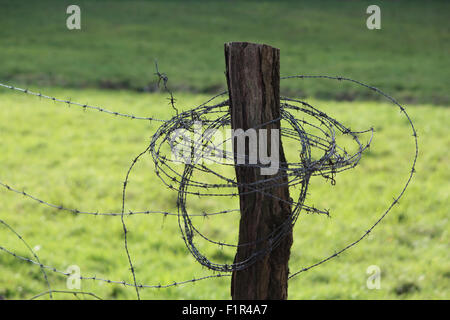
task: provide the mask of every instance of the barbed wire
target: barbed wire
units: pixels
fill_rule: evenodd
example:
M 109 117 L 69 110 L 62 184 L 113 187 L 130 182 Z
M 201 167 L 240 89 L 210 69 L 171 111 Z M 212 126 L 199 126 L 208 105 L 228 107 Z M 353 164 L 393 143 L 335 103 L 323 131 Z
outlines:
M 251 183 L 237 183 L 235 179 L 226 177 L 198 162 L 198 154 L 192 151 L 182 174 L 176 171 L 173 165 L 181 162 L 160 153 L 164 144 L 172 143 L 167 150 L 173 151 L 174 147 L 171 135 L 179 129 L 183 129 L 195 133 L 194 124 L 200 120 L 202 124 L 206 124 L 205 132 L 217 130 L 231 125 L 231 119 L 229 110 L 222 110 L 224 106 L 229 106 L 227 101 L 211 106 L 202 106 L 182 113 L 163 124 L 153 136 L 150 149 L 155 165 L 157 175 L 169 189 L 178 191 L 179 229 L 189 250 L 199 263 L 213 271 L 228 272 L 246 269 L 276 247 L 284 237 L 291 229 L 302 209 L 321 213 L 330 214 L 326 211 L 321 211 L 304 205 L 308 183 L 311 176 L 320 175 L 333 181 L 336 173 L 352 168 L 357 164 L 361 157 L 362 152 L 368 148 L 371 140 L 364 146 L 358 139 L 357 133 L 373 132 L 373 129 L 358 132 L 354 132 L 309 104 L 299 100 L 284 98 L 281 104 L 281 118 L 270 122 L 278 122 L 282 120 L 289 122 L 293 129 L 281 128 L 282 136 L 302 142 L 301 162 L 280 163 L 281 174 Z M 266 238 L 243 244 L 234 245 L 210 239 L 199 231 L 193 224 L 186 209 L 186 198 L 187 194 L 201 196 L 234 196 L 255 193 L 260 193 L 275 198 L 279 201 L 286 202 L 285 200 L 274 196 L 264 190 L 283 185 L 293 186 L 301 184 L 301 191 L 298 200 L 287 203 L 294 208 L 293 214 L 280 225 Z M 198 250 L 193 240 L 195 234 L 211 243 L 221 246 L 252 246 L 258 243 L 267 242 L 271 244 L 254 253 L 245 260 L 229 264 L 218 264 L 211 261 Z M 308 121 L 296 119 L 289 111 L 289 109 L 302 112 L 314 118 L 329 131 L 321 130 L 325 137 L 320 137 L 307 132 L 302 126 L 308 125 L 318 128 Z M 359 149 L 354 155 L 350 155 L 336 144 L 335 129 L 344 134 L 349 134 L 357 142 Z M 191 139 L 184 139 L 177 145 L 194 149 L 205 149 L 211 143 L 211 139 L 195 137 Z M 225 182 L 220 184 L 207 183 L 193 179 L 193 174 L 195 170 L 205 173 L 209 173 Z M 218 153 L 223 158 L 230 161 L 224 165 L 234 166 L 235 158 L 243 157 L 247 161 L 249 156 L 228 152 L 219 148 Z M 311 147 L 315 147 L 324 152 L 323 156 L 316 160 L 312 159 Z M 211 193 L 211 189 L 221 189 L 230 187 L 233 191 L 226 193 Z M 259 168 L 264 167 L 259 164 L 246 164 L 246 166 Z M 290 104 L 285 101 L 300 103 L 301 107 Z M 265 123 L 253 129 L 263 128 L 270 123 Z M 196 187 L 198 191 L 188 191 L 188 187 Z M 218 165 L 213 157 L 201 160 L 209 160 Z M 215 119 L 209 119 L 205 117 L 214 113 Z M 220 145 L 227 144 L 225 139 Z M 338 151 L 343 151 L 342 156 Z M 240 192 L 236 193 L 237 188 Z M 243 192 L 244 188 L 248 190 Z
M 166 120 L 159 119 L 152 117 L 148 117 L 136 116 L 132 114 L 128 114 L 110 110 L 100 107 L 71 101 L 71 99 L 61 99 L 51 96 L 43 94 L 40 92 L 35 92 L 28 89 L 21 88 L 1 83 L 0 82 L 0 87 L 13 90 L 41 98 L 50 100 L 56 102 L 66 104 L 68 107 L 73 106 L 81 107 L 85 111 L 89 109 L 94 110 L 107 114 L 131 119 L 162 122 L 165 122 Z
M 41 263 L 37 254 L 36 253 L 22 236 L 12 227 L 4 221 L 5 220 L 0 219 L 0 224 L 4 225 L 11 232 L 20 240 L 31 253 L 35 258 L 38 264 L 41 266 Z M 47 274 L 44 268 L 40 267 L 42 273 L 44 277 L 44 279 L 47 285 L 50 299 L 53 299 L 52 291 L 50 283 L 48 279 Z
M 32 297 L 30 300 L 34 300 L 42 296 L 43 296 L 47 295 L 52 296 L 53 293 L 67 294 L 71 294 L 78 298 L 78 295 L 84 295 L 82 296 L 88 295 L 86 296 L 91 296 L 98 300 L 103 300 L 102 298 L 91 292 L 79 291 L 58 290 L 49 290 L 44 292 L 43 292 Z
M 406 182 L 398 195 L 394 197 L 392 202 L 379 218 L 376 221 L 362 236 L 340 250 L 329 256 L 305 268 L 303 268 L 291 274 L 288 278 L 289 280 L 303 272 L 307 271 L 328 261 L 336 257 L 357 244 L 362 240 L 369 235 L 372 230 L 382 221 L 395 205 L 398 205 L 400 200 L 403 196 L 412 180 L 413 176 L 416 172 L 416 165 L 419 151 L 418 144 L 418 138 L 417 131 L 409 115 L 406 111 L 405 108 L 392 97 L 386 94 L 377 88 L 372 86 L 367 85 L 357 80 L 343 77 L 337 77 L 322 75 L 300 75 L 294 76 L 284 77 L 280 79 L 317 79 L 321 78 L 330 80 L 347 81 L 354 83 L 379 93 L 399 108 L 400 112 L 406 117 L 412 131 L 412 135 L 414 139 L 415 149 L 414 157 L 413 158 L 410 172 Z
M 363 154 L 371 145 L 374 129 L 359 131 L 352 130 L 305 101 L 284 97 L 280 101 L 280 117 L 252 129 L 262 129 L 275 122 L 280 123 L 280 133 L 284 141 L 293 141 L 301 146 L 298 159 L 292 162 L 280 162 L 278 174 L 250 183 L 242 183 L 220 171 L 235 167 L 237 159 L 242 160 L 247 167 L 263 168 L 268 166 L 260 164 L 249 164 L 249 155 L 227 150 L 226 146 L 234 137 L 228 137 L 217 142 L 212 139 L 213 134 L 231 126 L 230 107 L 226 92 L 219 93 L 197 107 L 181 113 L 175 105 L 176 99 L 167 85 L 168 76 L 160 71 L 155 60 L 156 74 L 158 78 L 158 86 L 162 83 L 164 89 L 169 96 L 168 100 L 176 115 L 167 120 L 132 115 L 108 110 L 103 108 L 61 99 L 24 89 L 0 83 L 1 87 L 57 102 L 76 106 L 130 119 L 162 122 L 146 148 L 133 159 L 128 169 L 123 183 L 121 207 L 120 212 L 85 211 L 54 204 L 0 181 L 0 187 L 57 210 L 70 212 L 76 215 L 120 216 L 124 235 L 124 247 L 132 278 L 132 283 L 89 276 L 80 276 L 80 280 L 101 281 L 135 288 L 137 298 L 141 299 L 139 290 L 145 288 L 166 288 L 208 279 L 230 276 L 230 272 L 246 269 L 275 249 L 296 223 L 301 212 L 330 216 L 329 209 L 320 209 L 305 204 L 310 178 L 318 175 L 334 185 L 336 174 L 354 168 L 359 162 Z M 177 216 L 179 231 L 188 250 L 201 265 L 218 274 L 162 285 L 139 284 L 128 242 L 128 233 L 125 218 L 139 214 L 145 215 L 160 214 L 167 216 Z M 259 193 L 290 205 L 292 209 L 291 215 L 266 237 L 248 243 L 234 244 L 212 239 L 197 229 L 191 218 L 240 212 L 240 209 L 229 209 L 216 212 L 189 213 L 187 207 L 188 197 L 235 197 Z M 154 163 L 156 175 L 167 188 L 177 193 L 177 213 L 151 210 L 126 212 L 126 193 L 130 176 L 136 164 L 145 154 L 150 154 Z M 294 79 L 324 79 L 351 82 L 380 94 L 393 103 L 408 120 L 415 143 L 415 152 L 410 173 L 401 191 L 373 225 L 357 239 L 333 254 L 289 275 L 289 280 L 298 275 L 330 260 L 359 243 L 376 227 L 399 201 L 412 180 L 418 155 L 418 140 L 416 130 L 410 117 L 403 106 L 393 98 L 376 88 L 350 78 L 319 75 L 297 75 L 280 78 L 283 80 Z M 220 247 L 254 246 L 263 242 L 259 249 L 241 261 L 225 264 L 212 261 L 199 249 L 195 240 L 196 236 Z M 0 221 L 24 243 L 33 254 L 35 260 L 20 255 L 2 246 L 0 250 L 16 258 L 40 267 L 50 290 L 35 297 L 58 292 L 51 289 L 45 269 L 67 277 L 71 274 L 43 264 L 20 235 L 4 221 Z M 286 201 L 271 194 L 269 190 L 280 185 L 298 189 L 298 199 Z M 358 150 L 351 153 L 337 143 L 338 134 L 351 137 Z M 182 161 L 173 155 L 173 151 L 178 148 L 193 151 Z M 181 128 L 192 135 L 187 139 L 176 140 L 172 136 Z M 368 142 L 362 143 L 358 136 L 371 132 Z M 196 125 L 200 122 L 203 126 L 204 134 L 198 135 Z M 210 165 L 220 165 L 220 170 L 212 169 Z M 211 183 L 212 178 L 219 182 Z
M 191 279 L 165 284 L 136 284 L 127 282 L 123 280 L 113 280 L 105 278 L 95 276 L 87 276 L 79 275 L 77 279 L 83 280 L 87 280 L 98 281 L 113 284 L 118 284 L 129 287 L 138 287 L 139 289 L 146 288 L 168 288 L 181 285 L 200 281 L 213 278 L 218 278 L 232 276 L 228 274 L 215 274 Z M 59 269 L 53 266 L 46 265 L 41 263 L 37 261 L 23 256 L 0 245 L 0 250 L 15 258 L 39 267 L 43 269 L 48 270 L 60 275 L 68 277 L 74 276 L 73 274 Z

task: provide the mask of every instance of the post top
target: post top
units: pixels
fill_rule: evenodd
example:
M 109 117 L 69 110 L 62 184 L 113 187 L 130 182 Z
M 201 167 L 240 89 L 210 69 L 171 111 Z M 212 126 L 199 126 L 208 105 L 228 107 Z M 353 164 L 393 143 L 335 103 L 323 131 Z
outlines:
M 266 47 L 274 49 L 279 50 L 279 49 L 269 45 L 265 44 L 256 43 L 248 42 L 227 42 L 226 44 L 225 42 L 225 47 L 240 47 L 244 48 L 249 47 Z

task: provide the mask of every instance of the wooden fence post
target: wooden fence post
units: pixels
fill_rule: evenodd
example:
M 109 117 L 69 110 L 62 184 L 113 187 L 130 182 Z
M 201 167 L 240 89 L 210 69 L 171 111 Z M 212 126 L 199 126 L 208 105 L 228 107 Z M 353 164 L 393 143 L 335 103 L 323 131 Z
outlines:
M 247 130 L 253 128 L 258 129 L 267 129 L 268 133 L 267 137 L 268 141 L 266 152 L 270 152 L 271 138 L 270 129 L 280 129 L 280 106 L 279 92 L 280 82 L 280 50 L 266 45 L 241 42 L 225 43 L 226 72 L 231 110 L 232 130 L 240 129 Z M 239 187 L 241 214 L 239 232 L 239 244 L 254 243 L 250 245 L 239 246 L 235 258 L 235 264 L 244 261 L 254 253 L 271 246 L 270 241 L 260 241 L 253 243 L 259 239 L 264 239 L 289 218 L 291 214 L 289 190 L 286 177 L 281 176 L 281 169 L 273 176 L 262 175 L 259 167 L 236 163 L 235 168 L 238 183 L 245 184 Z M 292 242 L 292 230 L 289 224 L 287 233 L 273 250 L 270 250 L 254 263 L 247 268 L 233 272 L 231 284 L 231 295 L 233 299 L 257 300 L 266 299 L 287 299 L 288 264 Z M 253 188 L 247 184 L 274 177 L 270 182 L 265 182 L 264 192 L 252 192 Z M 284 166 L 286 162 L 281 142 L 281 134 L 279 134 L 279 155 L 280 169 Z M 248 142 L 245 151 L 248 156 Z M 256 188 L 262 188 L 261 184 Z

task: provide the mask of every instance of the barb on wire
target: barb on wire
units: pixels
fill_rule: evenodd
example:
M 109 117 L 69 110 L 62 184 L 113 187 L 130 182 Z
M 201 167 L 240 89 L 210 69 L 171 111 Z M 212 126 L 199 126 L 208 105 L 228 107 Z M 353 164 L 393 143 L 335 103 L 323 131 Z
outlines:
M 157 60 L 155 60 L 155 68 L 156 70 L 155 75 L 159 76 L 158 77 L 158 81 L 157 83 L 158 87 L 160 86 L 161 82 L 163 82 L 163 86 L 165 91 L 169 94 L 169 99 L 168 97 L 169 103 L 169 105 L 173 108 L 176 113 L 177 117 L 178 115 L 178 110 L 175 106 L 176 99 L 174 97 L 173 92 L 169 89 L 167 85 L 168 81 L 169 80 L 167 75 L 165 73 L 161 73 L 159 72 Z

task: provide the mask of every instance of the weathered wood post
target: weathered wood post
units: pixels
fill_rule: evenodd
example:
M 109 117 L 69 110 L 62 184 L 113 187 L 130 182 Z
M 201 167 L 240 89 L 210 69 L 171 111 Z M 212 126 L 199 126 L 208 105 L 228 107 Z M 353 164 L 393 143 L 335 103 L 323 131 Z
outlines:
M 267 155 L 271 149 L 271 129 L 280 129 L 280 120 L 272 121 L 280 118 L 280 101 L 279 97 L 280 77 L 280 50 L 266 45 L 237 42 L 225 43 L 226 72 L 231 110 L 232 130 L 240 129 L 247 130 L 254 127 L 258 133 L 260 129 L 267 129 Z M 263 179 L 274 178 L 269 182 L 265 182 L 264 192 L 250 192 L 255 189 L 245 185 L 239 187 L 241 214 L 239 232 L 239 244 L 251 243 L 265 238 L 290 217 L 291 213 L 289 190 L 286 184 L 287 178 L 281 176 L 281 170 L 271 176 L 261 174 L 260 167 L 243 164 L 236 164 L 235 168 L 238 183 L 249 184 Z M 233 272 L 231 287 L 231 295 L 233 299 L 287 299 L 288 264 L 292 242 L 292 231 L 289 226 L 287 233 L 276 247 L 246 269 Z M 239 246 L 235 258 L 236 263 L 244 261 L 254 253 L 271 245 L 266 240 L 245 246 Z M 284 166 L 286 161 L 279 133 L 278 144 L 280 168 Z M 247 142 L 245 151 L 247 156 L 249 147 Z

